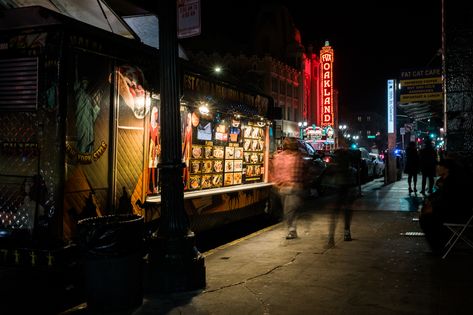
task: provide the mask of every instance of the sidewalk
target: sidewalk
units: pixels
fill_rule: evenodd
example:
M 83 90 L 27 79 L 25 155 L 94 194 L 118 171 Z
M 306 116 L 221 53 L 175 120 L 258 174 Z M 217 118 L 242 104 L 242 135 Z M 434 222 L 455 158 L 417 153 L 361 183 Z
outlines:
M 158 296 L 146 295 L 142 306 L 136 310 L 124 311 L 118 314 L 220 314 L 224 315 L 259 314 L 472 314 L 471 301 L 473 289 L 473 251 L 459 248 L 444 260 L 429 255 L 427 245 L 423 237 L 401 235 L 407 232 L 420 232 L 418 222 L 412 220 L 418 217 L 417 207 L 422 199 L 408 196 L 406 179 L 385 186 L 380 179 L 363 186 L 363 196 L 354 203 L 353 210 L 352 232 L 353 242 L 343 242 L 343 227 L 340 220 L 334 249 L 324 249 L 327 240 L 328 220 L 331 204 L 330 200 L 315 199 L 307 202 L 298 224 L 299 239 L 285 240 L 285 226 L 281 223 L 205 254 L 207 285 L 205 290 Z M 68 311 L 63 314 L 93 314 L 83 304 Z

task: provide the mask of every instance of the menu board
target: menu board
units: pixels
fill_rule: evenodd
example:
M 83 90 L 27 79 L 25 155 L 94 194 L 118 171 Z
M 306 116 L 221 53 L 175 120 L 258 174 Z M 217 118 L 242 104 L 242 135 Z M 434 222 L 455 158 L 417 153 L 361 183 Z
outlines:
M 231 143 L 225 149 L 224 183 L 224 187 L 225 186 L 237 185 L 242 183 L 243 159 L 243 148 L 238 146 L 238 144 Z
M 210 142 L 205 145 L 192 145 L 192 155 L 190 161 L 190 168 L 189 189 L 192 190 L 214 188 L 221 187 L 223 184 L 224 146 L 215 146 Z
M 195 112 L 188 117 L 188 130 L 192 130 L 192 135 L 187 137 L 190 149 L 187 155 L 187 163 L 188 180 L 186 180 L 186 190 L 197 190 L 229 186 L 261 181 L 263 177 L 264 149 L 264 125 L 250 122 L 243 123 L 240 119 L 225 117 L 220 114 L 202 117 Z
M 256 123 L 249 122 L 243 129 L 243 176 L 243 180 L 245 183 L 258 182 L 262 181 L 264 173 L 264 131 L 263 126 L 261 126 Z

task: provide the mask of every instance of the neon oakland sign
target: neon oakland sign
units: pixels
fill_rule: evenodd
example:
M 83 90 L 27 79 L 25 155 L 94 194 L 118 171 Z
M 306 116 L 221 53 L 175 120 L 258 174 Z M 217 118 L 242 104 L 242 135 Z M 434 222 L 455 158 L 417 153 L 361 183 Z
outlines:
M 321 81 L 320 95 L 321 99 L 320 103 L 321 109 L 320 125 L 323 127 L 329 126 L 333 126 L 334 122 L 333 99 L 333 62 L 334 58 L 333 49 L 329 45 L 327 41 L 325 45 L 320 51 L 321 71 Z

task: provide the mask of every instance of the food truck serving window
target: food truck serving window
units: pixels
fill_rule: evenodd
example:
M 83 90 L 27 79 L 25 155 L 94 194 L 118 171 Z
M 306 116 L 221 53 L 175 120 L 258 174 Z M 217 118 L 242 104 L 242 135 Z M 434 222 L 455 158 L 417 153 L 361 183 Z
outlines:
M 193 191 L 263 182 L 265 169 L 265 140 L 266 126 L 265 122 L 257 119 L 244 118 L 237 114 L 183 107 L 181 111 L 183 149 L 182 154 L 186 167 L 183 171 L 183 183 L 186 191 Z
M 214 113 L 202 113 L 197 110 L 191 110 L 186 113 L 186 124 L 184 130 L 183 158 L 187 166 L 184 176 L 186 190 L 196 190 L 237 185 L 262 181 L 264 172 L 265 125 L 249 119 L 244 119 L 232 114 Z

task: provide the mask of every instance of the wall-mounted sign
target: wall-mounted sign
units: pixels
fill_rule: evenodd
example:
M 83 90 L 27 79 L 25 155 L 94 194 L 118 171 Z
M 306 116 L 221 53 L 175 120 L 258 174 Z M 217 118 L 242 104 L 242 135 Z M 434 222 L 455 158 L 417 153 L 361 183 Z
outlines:
M 395 97 L 394 93 L 395 85 L 395 81 L 393 80 L 388 80 L 387 83 L 387 116 L 388 134 L 390 133 L 394 133 L 394 128 L 395 108 Z
M 423 69 L 407 70 L 401 71 L 400 86 L 400 103 L 408 103 L 432 101 L 443 101 L 443 89 L 441 69 L 432 69 Z
M 177 24 L 178 32 L 178 38 L 185 38 L 200 35 L 201 31 L 201 23 L 200 4 L 200 0 L 178 0 L 177 2 L 178 26 Z
M 323 128 L 329 126 L 333 126 L 334 124 L 333 92 L 333 68 L 334 54 L 333 50 L 327 41 L 320 51 L 320 103 L 321 109 L 317 124 Z

